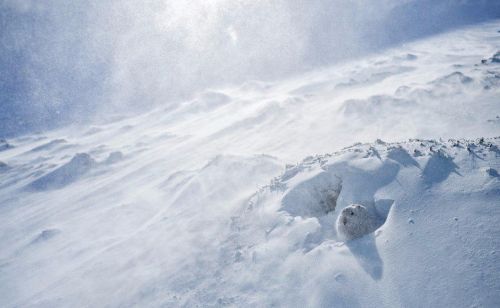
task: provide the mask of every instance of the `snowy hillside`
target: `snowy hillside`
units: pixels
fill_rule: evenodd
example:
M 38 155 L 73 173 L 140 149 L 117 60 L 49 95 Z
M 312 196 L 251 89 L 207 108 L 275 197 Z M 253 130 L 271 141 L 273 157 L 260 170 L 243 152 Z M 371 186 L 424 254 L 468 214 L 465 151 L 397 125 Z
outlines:
M 44 133 L 27 135 L 0 141 L 0 307 L 154 306 L 217 307 L 496 307 L 500 306 L 500 67 L 500 21 L 460 29 L 339 65 L 279 82 L 247 82 L 239 87 L 208 90 L 178 106 L 161 108 L 133 117 L 113 117 L 91 126 L 76 125 Z M 377 230 L 363 237 L 345 242 L 337 233 L 335 223 L 341 210 L 352 203 L 364 205 L 377 219 Z

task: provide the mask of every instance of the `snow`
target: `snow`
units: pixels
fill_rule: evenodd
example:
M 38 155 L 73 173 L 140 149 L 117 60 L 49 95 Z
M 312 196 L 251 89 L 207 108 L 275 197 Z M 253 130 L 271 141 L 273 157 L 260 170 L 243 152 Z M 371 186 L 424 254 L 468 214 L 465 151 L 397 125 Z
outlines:
M 95 162 L 88 154 L 84 153 L 78 153 L 66 164 L 65 164 L 53 171 L 41 177 L 34 181 L 30 185 L 31 187 L 38 190 L 42 190 L 54 188 L 60 188 L 70 184 L 89 171 L 95 163 Z
M 500 65 L 494 61 L 500 45 L 499 21 L 464 28 L 401 46 L 364 58 L 278 82 L 248 82 L 239 87 L 210 89 L 176 107 L 161 108 L 137 116 L 119 117 L 87 126 L 74 125 L 48 132 L 1 140 L 0 144 L 0 307 L 142 306 L 218 306 L 397 307 L 500 307 L 499 219 L 500 215 L 500 120 Z M 341 211 L 352 204 L 360 204 L 380 217 L 379 228 L 360 238 L 344 241 L 336 232 L 336 222 Z
M 457 148 L 450 146 L 450 142 L 414 141 L 405 143 L 382 145 L 359 145 L 332 155 L 321 156 L 301 163 L 301 168 L 312 170 L 320 166 L 323 171 L 315 177 L 341 178 L 343 183 L 337 206 L 341 209 L 356 203 L 388 210 L 386 222 L 374 234 L 342 244 L 332 225 L 341 211 L 326 213 L 318 217 L 302 217 L 286 211 L 268 211 L 276 201 L 276 190 L 272 187 L 257 196 L 245 216 L 247 230 L 241 235 L 246 246 L 252 248 L 242 269 L 249 267 L 260 269 L 268 275 L 281 277 L 285 273 L 304 282 L 311 282 L 311 288 L 319 288 L 325 282 L 325 290 L 319 292 L 309 288 L 302 289 L 302 283 L 291 285 L 279 281 L 267 282 L 265 277 L 254 285 L 265 284 L 264 290 L 286 287 L 276 304 L 312 306 L 358 305 L 362 307 L 397 306 L 473 306 L 495 307 L 498 302 L 498 280 L 495 274 L 499 269 L 495 256 L 499 242 L 495 237 L 500 230 L 494 223 L 498 218 L 499 180 L 480 169 L 487 165 L 500 163 L 494 145 L 479 146 L 473 152 L 481 157 L 479 164 L 471 165 L 475 158 L 465 147 Z M 410 165 L 394 160 L 388 155 L 394 148 L 409 153 L 418 148 L 424 155 L 414 159 L 415 165 Z M 276 186 L 286 194 L 289 185 L 298 186 L 304 184 L 279 180 Z M 255 238 L 256 229 L 270 230 L 260 238 Z M 439 168 L 441 172 L 425 173 L 431 168 Z M 449 168 L 451 160 L 456 164 L 456 170 Z M 257 262 L 252 260 L 252 252 L 257 252 Z M 341 286 L 335 280 L 336 276 L 342 277 Z M 268 300 L 273 295 L 267 294 L 264 298 Z M 378 155 L 371 155 L 375 147 Z M 348 291 L 348 301 L 343 298 Z M 306 182 L 315 180 L 307 177 Z M 292 265 L 287 262 L 300 262 Z M 498 138 L 493 143 L 498 144 Z

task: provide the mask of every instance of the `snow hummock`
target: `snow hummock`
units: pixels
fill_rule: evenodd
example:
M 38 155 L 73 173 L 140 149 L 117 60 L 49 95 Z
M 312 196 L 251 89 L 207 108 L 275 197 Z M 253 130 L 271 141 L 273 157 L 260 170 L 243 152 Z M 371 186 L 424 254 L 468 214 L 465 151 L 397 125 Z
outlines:
M 356 145 L 336 153 L 307 159 L 300 164 L 287 171 L 267 188 L 254 195 L 241 215 L 233 219 L 236 232 L 230 236 L 237 260 L 224 273 L 225 279 L 235 280 L 232 290 L 250 289 L 257 293 L 239 300 L 259 306 L 270 304 L 310 306 L 384 307 L 405 306 L 494 306 L 498 302 L 496 274 L 500 268 L 495 259 L 500 242 L 496 236 L 500 230 L 495 223 L 500 213 L 498 206 L 500 179 L 483 170 L 484 166 L 500 164 L 499 154 L 495 150 L 500 141 L 499 137 L 481 144 L 468 140 L 441 142 L 430 140 L 417 140 L 401 143 Z M 341 178 L 342 188 L 338 197 L 337 211 L 325 211 L 315 216 L 302 215 L 282 207 L 289 192 L 299 189 L 304 196 L 319 194 L 327 177 L 335 184 Z M 354 203 L 370 208 L 369 212 L 374 218 L 363 232 L 375 231 L 363 237 L 344 242 L 345 234 L 336 233 L 335 222 L 341 220 L 344 211 L 350 211 Z M 390 155 L 395 149 L 400 153 L 404 151 L 413 162 L 409 164 Z M 417 157 L 411 155 L 417 148 L 422 154 Z M 453 147 L 457 142 L 465 146 Z M 466 148 L 475 147 L 472 152 Z
M 67 163 L 58 168 L 51 172 L 41 177 L 30 183 L 30 187 L 37 190 L 42 190 L 56 188 L 60 188 L 65 186 L 75 181 L 89 171 L 95 163 L 91 156 L 85 153 L 78 153 Z
M 0 307 L 150 306 L 257 307 L 499 307 L 500 187 L 500 120 L 500 66 L 493 60 L 498 51 L 500 22 L 496 21 L 411 43 L 372 56 L 279 82 L 253 81 L 236 88 L 210 89 L 181 104 L 132 117 L 119 117 L 87 127 L 76 126 L 0 141 Z M 378 222 L 357 237 L 347 240 L 336 232 L 340 213 L 354 203 L 363 206 Z

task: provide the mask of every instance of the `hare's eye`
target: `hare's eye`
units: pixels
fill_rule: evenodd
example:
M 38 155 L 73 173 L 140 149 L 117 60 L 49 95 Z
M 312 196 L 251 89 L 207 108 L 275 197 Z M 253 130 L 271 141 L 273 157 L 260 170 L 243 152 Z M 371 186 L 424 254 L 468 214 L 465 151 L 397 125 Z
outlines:
M 352 215 L 350 216 L 354 215 L 354 212 L 349 213 Z

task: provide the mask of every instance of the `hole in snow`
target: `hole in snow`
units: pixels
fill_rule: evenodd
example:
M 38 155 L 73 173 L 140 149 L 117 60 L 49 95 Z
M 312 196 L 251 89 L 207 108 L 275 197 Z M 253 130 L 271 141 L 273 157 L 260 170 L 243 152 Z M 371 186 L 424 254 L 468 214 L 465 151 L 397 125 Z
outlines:
M 297 185 L 288 191 L 283 198 L 281 210 L 288 212 L 291 216 L 312 217 L 319 217 L 324 216 L 331 212 L 335 211 L 337 205 L 337 201 L 342 189 L 342 182 L 340 178 L 326 172 L 322 172 L 312 178 Z

